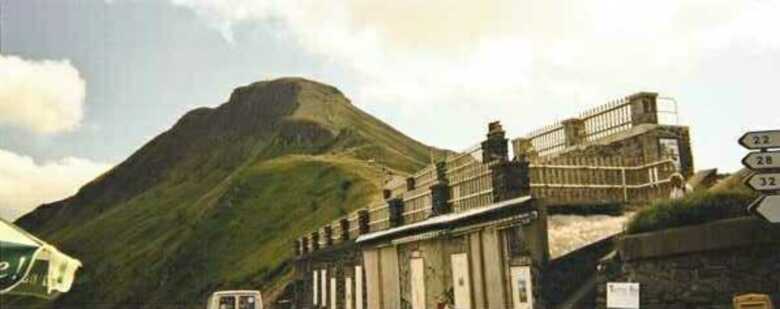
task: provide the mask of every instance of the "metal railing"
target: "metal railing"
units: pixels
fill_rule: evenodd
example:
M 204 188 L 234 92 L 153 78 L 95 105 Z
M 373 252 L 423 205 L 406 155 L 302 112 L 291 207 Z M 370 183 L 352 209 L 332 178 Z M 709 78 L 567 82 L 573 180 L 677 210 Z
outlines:
M 648 201 L 668 194 L 671 189 L 671 176 L 679 171 L 673 159 L 666 159 L 644 165 L 638 158 L 628 158 L 624 156 L 616 156 L 607 158 L 593 157 L 570 157 L 561 156 L 546 161 L 529 165 L 529 174 L 531 195 L 549 200 L 553 203 L 584 203 L 642 201 Z M 449 198 L 447 202 L 455 213 L 489 205 L 495 202 L 493 185 L 495 165 L 503 163 L 499 161 L 484 164 L 477 148 L 445 159 L 445 176 Z M 403 199 L 403 212 L 401 213 L 403 224 L 410 224 L 428 219 L 432 214 L 433 201 L 430 187 L 437 182 L 437 171 L 434 166 L 430 166 L 411 176 L 416 181 L 413 190 L 407 190 L 406 183 L 396 185 L 399 194 L 392 196 Z M 340 220 L 347 219 L 349 223 L 349 239 L 356 239 L 360 234 L 360 211 L 366 211 L 368 215 L 368 232 L 373 233 L 391 228 L 390 208 L 386 200 L 379 200 L 364 208 L 330 223 L 334 245 L 343 241 Z M 320 235 L 319 243 L 322 248 L 327 246 L 323 227 L 317 230 Z M 603 115 L 612 111 L 606 110 L 594 113 L 590 116 Z
M 372 206 L 368 208 L 369 218 L 369 231 L 374 232 L 384 230 L 390 228 L 390 215 L 389 208 L 388 204 L 383 201 L 381 203 L 377 203 Z
M 678 172 L 673 160 L 669 159 L 638 166 L 600 165 L 566 165 L 534 164 L 530 165 L 530 184 L 532 195 L 547 199 L 554 203 L 611 202 L 644 202 L 669 194 L 671 176 Z
M 633 121 L 632 121 L 630 101 L 626 98 L 622 98 L 608 103 L 585 112 L 580 115 L 580 119 L 584 121 L 584 133 L 586 141 L 594 141 L 610 135 L 631 129 Z
M 533 147 L 540 156 L 544 156 L 561 151 L 566 148 L 566 138 L 564 128 L 560 122 L 556 122 L 556 123 L 549 125 L 535 131 L 528 135 L 529 138 Z

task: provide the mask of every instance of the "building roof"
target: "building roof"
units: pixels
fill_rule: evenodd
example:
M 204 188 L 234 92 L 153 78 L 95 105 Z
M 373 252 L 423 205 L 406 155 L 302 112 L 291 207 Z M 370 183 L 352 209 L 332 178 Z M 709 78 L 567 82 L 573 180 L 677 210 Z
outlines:
M 360 243 L 387 237 L 398 235 L 405 232 L 434 228 L 441 226 L 445 226 L 475 217 L 488 214 L 500 210 L 515 207 L 525 204 L 533 200 L 532 196 L 524 196 L 492 204 L 489 206 L 472 209 L 464 212 L 447 214 L 433 217 L 420 222 L 415 223 L 363 235 L 359 236 L 356 240 L 356 243 Z

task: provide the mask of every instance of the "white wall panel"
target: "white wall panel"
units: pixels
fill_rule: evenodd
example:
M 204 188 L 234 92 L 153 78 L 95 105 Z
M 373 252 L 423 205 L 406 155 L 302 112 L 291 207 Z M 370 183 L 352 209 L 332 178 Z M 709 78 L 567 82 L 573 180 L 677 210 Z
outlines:
M 452 273 L 454 292 L 455 309 L 472 309 L 471 282 L 470 277 L 468 256 L 465 252 L 461 254 L 457 254 L 451 255 Z
M 412 258 L 410 261 L 411 296 L 412 300 L 411 301 L 412 309 L 426 309 L 426 305 L 425 272 L 424 260 L 421 258 Z

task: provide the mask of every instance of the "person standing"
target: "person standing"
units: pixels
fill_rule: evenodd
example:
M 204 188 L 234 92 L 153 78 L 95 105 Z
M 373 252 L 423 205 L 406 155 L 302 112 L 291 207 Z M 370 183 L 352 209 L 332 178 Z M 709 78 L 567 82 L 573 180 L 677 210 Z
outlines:
M 686 183 L 682 175 L 678 173 L 676 173 L 671 176 L 670 182 L 671 180 L 672 189 L 670 193 L 670 199 L 678 199 L 682 198 L 686 195 L 692 191 L 692 187 Z

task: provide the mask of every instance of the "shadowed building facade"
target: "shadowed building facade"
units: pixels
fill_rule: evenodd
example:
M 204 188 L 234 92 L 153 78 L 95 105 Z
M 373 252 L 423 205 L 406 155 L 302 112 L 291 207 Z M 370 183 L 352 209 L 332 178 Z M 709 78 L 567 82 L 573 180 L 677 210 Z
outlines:
M 314 235 L 296 240 L 296 272 L 300 274 L 295 297 L 302 308 L 438 308 L 443 305 L 471 308 L 514 308 L 519 305 L 528 308 L 543 308 L 543 300 L 539 298 L 540 274 L 548 261 L 545 206 L 529 196 L 528 162 L 509 159 L 508 141 L 499 123 L 490 123 L 486 141 L 471 151 L 451 157 L 419 172 L 397 186 L 385 189 L 383 201 L 338 221 L 338 227 L 320 230 L 326 239 Z M 307 244 L 313 240 L 320 244 L 319 249 Z
M 694 172 L 688 127 L 659 124 L 658 94 L 642 92 L 602 105 L 577 117 L 541 129 L 512 141 L 513 157 L 509 153 L 509 140 L 499 122 L 489 123 L 487 137 L 478 146 L 435 163 L 405 179 L 390 182 L 377 202 L 323 227 L 295 241 L 295 263 L 297 279 L 292 296 L 299 308 L 392 309 L 442 308 L 445 304 L 455 308 L 545 308 L 566 298 L 571 288 L 550 289 L 552 283 L 571 274 L 584 274 L 582 278 L 571 278 L 573 284 L 594 273 L 594 266 L 582 271 L 575 269 L 581 259 L 586 266 L 612 248 L 611 239 L 558 261 L 550 261 L 547 230 L 548 206 L 619 204 L 641 204 L 669 195 L 672 175 L 680 174 L 687 178 Z

